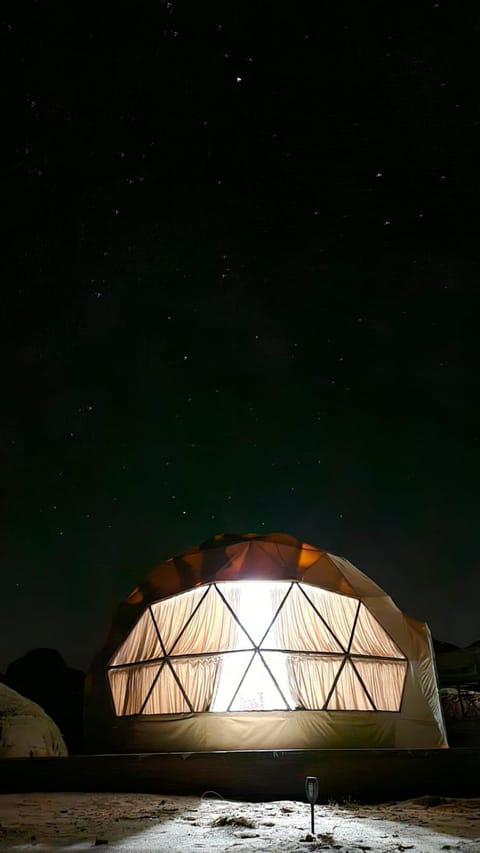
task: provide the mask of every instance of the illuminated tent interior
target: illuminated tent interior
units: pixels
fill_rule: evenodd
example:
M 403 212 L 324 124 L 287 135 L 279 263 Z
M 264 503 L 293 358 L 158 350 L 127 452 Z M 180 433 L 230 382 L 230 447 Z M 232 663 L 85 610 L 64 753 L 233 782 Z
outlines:
M 400 748 L 435 748 L 447 745 L 439 698 L 429 630 L 425 624 L 405 616 L 376 584 L 347 561 L 284 534 L 252 535 L 221 535 L 158 566 L 117 611 L 106 645 L 94 661 L 87 683 L 86 728 L 90 748 L 123 752 L 367 747 Z

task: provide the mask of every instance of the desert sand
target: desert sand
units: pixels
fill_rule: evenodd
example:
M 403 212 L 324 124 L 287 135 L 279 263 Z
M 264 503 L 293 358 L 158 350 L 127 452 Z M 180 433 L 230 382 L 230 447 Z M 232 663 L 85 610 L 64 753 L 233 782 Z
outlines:
M 315 835 L 311 834 L 309 804 L 291 801 L 248 803 L 223 800 L 213 792 L 207 792 L 201 797 L 177 797 L 147 794 L 85 793 L 52 793 L 6 794 L 0 796 L 0 851 L 81 851 L 101 847 L 116 851 L 146 853 L 232 850 L 238 853 L 257 851 L 292 853 L 299 851 L 342 851 L 346 853 L 393 853 L 410 850 L 414 853 L 437 853 L 450 850 L 480 853 L 480 799 L 448 799 L 427 796 L 407 801 L 376 805 L 362 805 L 350 802 L 321 804 L 315 806 Z

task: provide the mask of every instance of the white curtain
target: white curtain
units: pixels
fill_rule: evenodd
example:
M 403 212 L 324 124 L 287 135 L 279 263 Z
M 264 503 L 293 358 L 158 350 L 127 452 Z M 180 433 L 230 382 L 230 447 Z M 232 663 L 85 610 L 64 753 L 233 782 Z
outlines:
M 176 714 L 189 712 L 190 708 L 180 687 L 172 672 L 173 669 L 191 703 L 193 710 L 197 712 L 208 711 L 212 689 L 218 664 L 218 658 L 214 657 L 173 660 L 165 663 L 144 710 L 143 714 Z
M 363 604 L 361 604 L 358 619 L 355 628 L 351 649 L 352 654 L 374 655 L 404 659 L 403 654 L 376 619 Z
M 169 664 L 166 661 L 163 666 L 159 677 L 156 682 L 142 713 L 146 715 L 155 714 L 167 714 L 188 713 L 190 709 L 171 671 Z
M 171 652 L 174 656 L 226 651 L 235 647 L 239 629 L 237 623 L 228 608 L 215 588 L 211 587 L 207 596 L 173 647 Z M 240 591 L 237 587 L 230 596 L 234 611 L 238 604 Z M 182 626 L 180 621 L 179 634 Z
M 228 664 L 229 655 L 225 656 L 215 654 L 203 657 L 175 657 L 179 655 L 195 655 L 207 652 L 216 652 L 235 648 L 239 626 L 216 590 L 212 585 L 203 601 L 204 587 L 182 595 L 156 605 L 155 613 L 164 644 L 172 653 L 170 663 L 192 705 L 193 711 L 210 711 L 223 668 Z M 143 713 L 148 714 L 184 713 L 190 710 L 181 689 L 172 674 L 170 666 L 166 665 L 162 670 Z M 232 597 L 233 605 L 238 606 L 240 589 L 236 588 Z M 182 633 L 183 628 L 199 602 L 201 602 L 197 611 Z
M 173 669 L 194 711 L 226 711 L 251 660 L 251 665 L 232 706 L 232 710 L 291 708 L 320 709 L 324 707 L 349 644 L 358 604 L 358 600 L 307 585 L 294 584 L 288 593 L 291 582 L 239 581 L 218 584 L 222 594 L 255 643 L 259 643 L 281 603 L 277 618 L 262 642 L 261 652 L 272 677 L 215 587 L 199 587 L 153 605 L 152 610 L 169 659 L 159 672 L 159 663 L 109 670 L 108 674 L 117 715 L 138 714 L 153 683 L 153 688 L 143 711 L 146 715 L 187 713 L 190 708 L 173 673 Z M 378 710 L 399 710 L 406 663 L 399 649 L 365 606 L 361 603 L 351 649 L 351 654 L 398 658 L 394 662 L 355 658 L 355 664 Z M 163 657 L 154 622 L 147 610 L 112 660 L 112 665 Z M 371 710 L 372 706 L 353 667 L 347 659 L 328 704 L 328 710 Z M 332 630 L 320 619 L 312 603 Z
M 354 663 L 375 705 L 377 710 L 398 711 L 400 707 L 405 673 L 407 665 L 406 661 L 357 660 L 353 658 Z
M 350 662 L 347 660 L 343 667 L 332 695 L 327 706 L 327 710 L 374 710 Z
M 159 670 L 160 664 L 156 663 L 137 667 L 130 667 L 123 669 L 112 669 L 108 671 L 108 675 L 116 714 L 120 716 L 140 713 L 141 708 L 155 677 Z
M 195 658 L 176 660 L 172 659 L 172 666 L 182 684 L 195 712 L 204 712 L 210 710 L 211 703 L 220 663 L 220 656 L 211 656 L 203 658 Z
M 294 584 L 264 642 L 265 647 L 311 652 L 305 655 L 285 654 L 278 656 L 281 661 L 265 653 L 267 661 L 280 685 L 288 682 L 288 700 L 293 708 L 321 709 L 324 705 L 342 661 L 342 652 L 348 648 L 358 602 L 352 599 L 306 585 L 302 585 L 308 597 Z M 279 590 L 273 593 L 273 609 L 280 604 L 282 598 Z M 332 630 L 328 629 L 313 607 L 312 603 Z M 281 677 L 282 668 L 286 673 L 287 679 Z M 328 652 L 333 654 L 322 656 L 321 652 Z
M 280 603 L 285 596 L 290 586 L 289 582 L 248 581 L 239 583 L 226 583 L 218 586 L 236 614 L 244 630 L 239 627 L 235 639 L 236 653 L 227 654 L 222 657 L 215 694 L 212 704 L 212 710 L 226 712 L 241 682 L 241 684 L 230 710 L 257 710 L 284 709 L 288 707 L 271 676 L 258 654 L 253 655 L 253 649 L 245 630 L 255 643 L 259 643 L 266 632 Z M 268 638 L 263 644 L 274 648 L 278 647 L 277 639 L 269 631 Z M 283 663 L 284 677 L 286 674 L 285 663 Z M 252 651 L 239 651 L 252 647 Z M 244 681 L 241 680 L 247 671 Z
M 214 591 L 211 587 L 199 587 L 152 605 L 152 610 L 166 651 L 169 655 L 182 629 L 205 594 L 206 596 L 203 606 L 207 605 Z M 179 652 L 175 648 L 175 653 Z
M 346 652 L 348 648 L 356 613 L 359 602 L 355 599 L 315 587 L 303 584 L 302 587 L 309 598 L 330 627 Z M 324 649 L 333 651 L 335 649 Z
M 120 647 L 110 662 L 110 665 L 116 665 L 124 663 L 131 663 L 154 658 L 158 658 L 163 655 L 157 633 L 150 613 L 148 609 L 142 616 L 125 641 Z
M 207 591 L 208 598 L 213 592 L 206 587 L 201 587 L 152 605 L 152 612 L 156 622 L 165 648 L 168 653 L 178 636 L 181 630 Z M 163 653 L 156 628 L 149 609 L 142 616 L 125 641 L 110 662 L 110 666 L 162 657 Z
M 311 606 L 296 584 L 294 584 L 263 644 L 264 648 L 276 648 L 289 649 L 297 651 L 326 652 L 341 652 L 342 648 Z M 274 589 L 272 593 L 272 616 L 275 611 L 285 596 L 286 590 Z
M 295 708 L 318 710 L 323 708 L 326 700 L 342 661 L 342 657 L 307 655 L 288 655 L 287 667 L 290 692 L 293 698 Z

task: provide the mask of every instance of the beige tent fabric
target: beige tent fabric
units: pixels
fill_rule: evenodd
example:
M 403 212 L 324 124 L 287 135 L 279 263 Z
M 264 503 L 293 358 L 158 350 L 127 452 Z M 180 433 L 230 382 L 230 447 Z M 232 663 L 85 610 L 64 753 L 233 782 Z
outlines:
M 67 756 L 68 752 L 62 735 L 56 724 L 39 705 L 0 682 L 0 758 L 31 758 L 60 757 Z
M 390 636 L 398 645 L 409 661 L 402 701 L 402 719 L 397 722 L 397 727 L 407 731 L 417 724 L 426 727 L 434 725 L 439 732 L 441 746 L 448 746 L 445 725 L 439 696 L 433 649 L 430 632 L 427 625 L 403 614 L 389 597 L 373 581 L 346 559 L 329 554 L 329 558 L 342 573 L 373 616 L 387 629 Z
M 412 725 L 399 726 L 399 715 L 387 712 L 343 711 L 276 711 L 251 711 L 220 713 L 189 714 L 182 716 L 116 717 L 110 743 L 113 752 L 147 752 L 152 750 L 185 752 L 227 750 L 334 749 L 357 748 L 433 748 L 442 746 L 441 739 L 432 737 L 426 743 L 424 731 L 422 738 L 412 738 Z
M 110 733 L 116 749 L 167 749 L 310 748 L 335 746 L 438 747 L 447 746 L 428 627 L 405 616 L 378 586 L 348 561 L 282 534 L 219 537 L 163 564 L 135 589 L 121 608 L 104 650 L 96 659 L 88 681 L 86 720 L 94 744 L 100 723 Z M 113 701 L 116 717 L 109 730 Z M 169 656 L 162 667 L 163 647 Z M 256 653 L 251 645 L 261 643 Z M 278 609 L 276 621 L 268 627 Z

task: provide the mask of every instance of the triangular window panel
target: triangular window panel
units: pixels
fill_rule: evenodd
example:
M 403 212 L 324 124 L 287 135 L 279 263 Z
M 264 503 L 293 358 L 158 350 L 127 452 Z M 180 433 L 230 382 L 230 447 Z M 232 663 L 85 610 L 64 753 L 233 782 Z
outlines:
M 313 586 L 302 584 L 302 588 L 312 603 L 325 621 L 344 650 L 347 651 L 358 606 L 358 601 L 347 596 L 341 595 Z
M 350 662 L 347 659 L 342 669 L 335 687 L 327 706 L 327 710 L 374 710 L 356 673 Z
M 254 644 L 258 645 L 267 631 L 277 609 L 287 593 L 290 586 L 288 582 L 256 581 L 242 581 L 235 583 L 227 583 L 217 584 L 218 588 L 236 614 L 241 625 L 252 640 Z M 237 647 L 249 648 L 249 644 L 243 642 L 243 632 L 240 631 Z
M 217 712 L 226 712 L 238 686 L 252 658 L 253 653 L 251 651 L 241 652 L 232 652 L 221 656 L 220 664 L 218 669 L 214 693 L 212 697 L 210 710 Z
M 207 586 L 202 586 L 152 605 L 152 610 L 162 641 L 167 653 L 170 654 L 173 647 L 182 631 L 201 601 L 204 605 L 213 591 Z
M 207 596 L 203 599 L 180 635 L 172 650 L 172 655 L 174 656 L 228 651 L 237 647 L 252 648 L 252 644 L 248 640 L 217 590 L 212 585 Z
M 154 622 L 149 609 L 141 617 L 124 642 L 110 661 L 110 665 L 116 665 L 137 662 L 154 658 L 160 658 L 163 654 Z
M 172 658 L 170 662 L 173 669 L 185 692 L 188 697 L 194 711 L 201 713 L 212 710 L 212 703 L 222 663 L 222 656 L 210 655 L 208 656 L 177 659 Z
M 270 651 L 266 652 L 262 651 L 262 657 L 271 673 L 282 694 L 287 701 L 290 710 L 296 709 L 296 703 L 294 695 L 291 690 L 291 680 L 292 674 L 290 662 L 291 656 L 280 651 Z M 300 656 L 306 659 L 308 656 Z
M 162 667 L 160 674 L 154 685 L 153 689 L 142 713 L 147 715 L 150 714 L 169 714 L 188 713 L 190 709 L 178 684 L 173 675 L 168 663 L 165 663 Z
M 262 643 L 262 648 L 269 649 L 277 648 L 297 651 L 342 653 L 343 649 L 341 645 L 320 617 L 310 602 L 301 591 L 299 585 L 295 583 L 279 612 L 275 620 Z
M 282 692 L 288 701 L 291 709 L 300 710 L 322 710 L 344 657 L 324 656 L 311 654 L 305 655 L 286 654 L 279 652 L 262 652 L 263 656 Z
M 230 711 L 244 711 L 289 710 L 287 706 L 258 653 L 255 653 L 253 661 L 231 705 Z
M 351 654 L 359 654 L 372 656 L 389 657 L 400 659 L 404 659 L 404 655 L 377 620 L 362 603 L 361 604 L 358 618 L 355 628 L 351 649 Z
M 108 670 L 108 676 L 116 713 L 118 716 L 139 714 L 146 696 L 159 670 L 159 664 L 153 664 L 121 669 L 112 669 Z
M 397 661 L 354 659 L 355 666 L 378 710 L 391 711 L 399 711 L 401 702 L 407 666 L 407 661 Z

